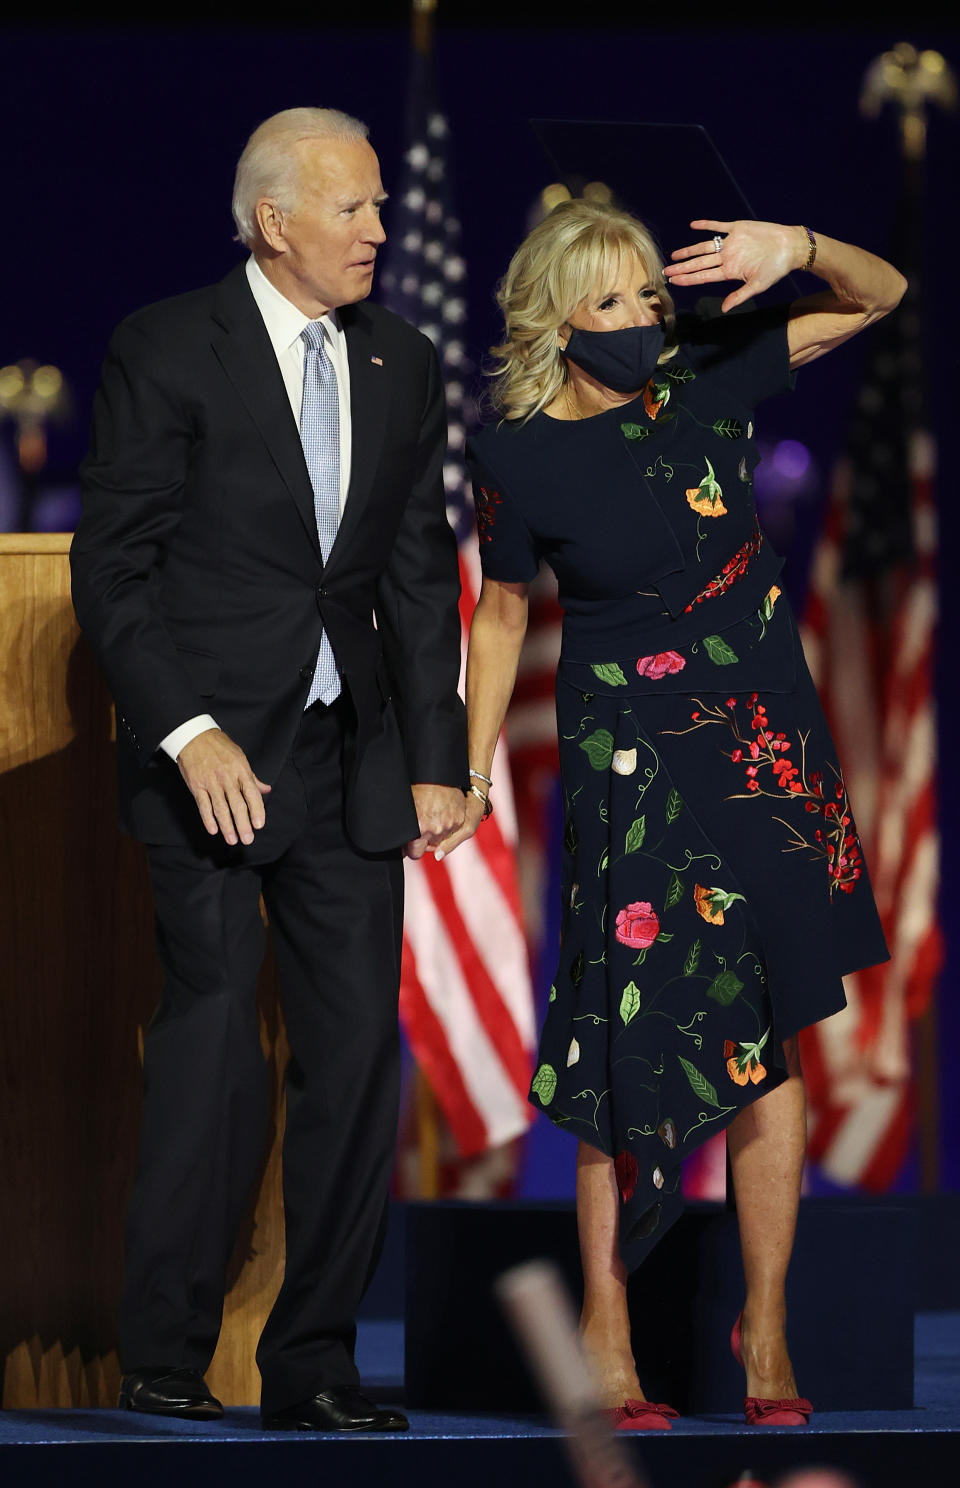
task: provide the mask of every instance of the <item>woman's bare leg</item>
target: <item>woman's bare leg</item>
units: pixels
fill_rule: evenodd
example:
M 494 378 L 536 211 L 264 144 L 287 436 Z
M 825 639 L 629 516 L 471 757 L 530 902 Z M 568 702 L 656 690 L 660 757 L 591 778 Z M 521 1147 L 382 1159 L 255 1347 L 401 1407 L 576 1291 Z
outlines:
M 775 1399 L 796 1397 L 797 1389 L 787 1348 L 785 1282 L 794 1240 L 806 1140 L 804 1091 L 796 1038 L 783 1041 L 789 1077 L 779 1086 L 743 1110 L 728 1127 L 727 1140 L 734 1183 L 746 1286 L 742 1343 L 748 1396 Z
M 582 1141 L 577 1156 L 577 1219 L 584 1280 L 584 1298 L 580 1329 L 582 1345 L 598 1382 L 601 1405 L 610 1408 L 622 1405 L 627 1398 L 644 1399 L 637 1377 L 630 1342 L 630 1327 L 626 1296 L 626 1270 L 619 1255 L 617 1242 L 620 1202 L 612 1159 Z

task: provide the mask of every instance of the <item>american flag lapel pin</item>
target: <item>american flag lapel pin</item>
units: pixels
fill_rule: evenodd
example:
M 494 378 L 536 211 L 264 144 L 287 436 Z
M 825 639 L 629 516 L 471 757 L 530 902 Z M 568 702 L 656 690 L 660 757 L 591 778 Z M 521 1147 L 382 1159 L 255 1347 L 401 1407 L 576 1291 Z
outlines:
M 372 364 L 382 367 L 383 363 L 382 358 L 378 356 L 371 356 L 370 360 Z

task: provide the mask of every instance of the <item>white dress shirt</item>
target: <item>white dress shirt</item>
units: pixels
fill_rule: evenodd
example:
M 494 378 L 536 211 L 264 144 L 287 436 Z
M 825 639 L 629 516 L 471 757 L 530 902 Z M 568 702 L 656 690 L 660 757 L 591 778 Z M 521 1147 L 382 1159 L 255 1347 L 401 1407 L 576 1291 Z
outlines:
M 298 432 L 303 390 L 304 343 L 300 336 L 311 320 L 272 284 L 251 254 L 246 265 L 248 283 L 263 320 L 280 369 Z M 337 378 L 339 413 L 340 459 L 340 512 L 342 516 L 349 486 L 352 445 L 349 374 L 346 340 L 335 309 L 319 318 L 324 330 L 325 345 Z M 187 743 L 202 732 L 219 727 L 211 715 L 202 713 L 188 720 L 163 738 L 159 747 L 175 761 Z

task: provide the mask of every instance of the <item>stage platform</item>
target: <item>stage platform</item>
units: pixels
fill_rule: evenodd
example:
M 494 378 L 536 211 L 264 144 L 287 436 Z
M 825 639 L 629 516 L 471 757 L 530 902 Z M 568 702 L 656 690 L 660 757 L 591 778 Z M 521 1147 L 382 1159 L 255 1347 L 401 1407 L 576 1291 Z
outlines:
M 320 1488 L 385 1488 L 408 1484 L 423 1488 L 529 1488 L 533 1482 L 563 1488 L 571 1486 L 561 1435 L 540 1415 L 411 1411 L 411 1432 L 402 1436 L 320 1437 L 263 1433 L 255 1410 L 229 1410 L 223 1423 L 169 1423 L 118 1411 L 29 1411 L 0 1413 L 0 1482 L 12 1488 L 136 1484 L 138 1488 L 236 1488 L 282 1480 L 315 1484 Z M 807 1431 L 747 1428 L 740 1417 L 720 1414 L 680 1419 L 671 1432 L 636 1435 L 629 1442 L 652 1488 L 728 1488 L 747 1467 L 768 1484 L 790 1467 L 827 1463 L 854 1473 L 858 1488 L 903 1488 L 904 1484 L 930 1483 L 947 1488 L 960 1481 L 960 1312 L 919 1313 L 915 1326 L 915 1408 L 874 1412 L 817 1412 Z M 381 1399 L 402 1400 L 404 1345 L 402 1321 L 392 1320 L 362 1322 L 357 1354 L 368 1389 Z

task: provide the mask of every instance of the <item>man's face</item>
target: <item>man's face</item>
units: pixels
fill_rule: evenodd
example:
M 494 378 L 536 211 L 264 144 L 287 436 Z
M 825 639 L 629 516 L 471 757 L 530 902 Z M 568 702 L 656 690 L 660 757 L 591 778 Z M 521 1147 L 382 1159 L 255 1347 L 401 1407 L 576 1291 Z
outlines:
M 324 310 L 362 300 L 371 292 L 377 248 L 386 240 L 380 220 L 380 208 L 385 199 L 377 156 L 367 141 L 308 140 L 299 142 L 300 182 L 295 207 L 282 214 L 282 256 L 275 266 L 286 282 L 284 292 L 312 317 Z

